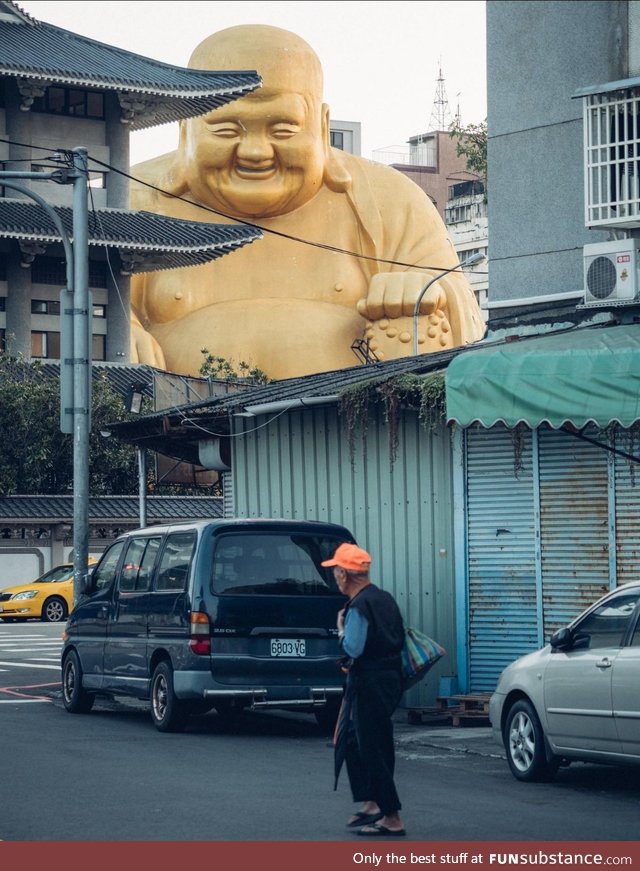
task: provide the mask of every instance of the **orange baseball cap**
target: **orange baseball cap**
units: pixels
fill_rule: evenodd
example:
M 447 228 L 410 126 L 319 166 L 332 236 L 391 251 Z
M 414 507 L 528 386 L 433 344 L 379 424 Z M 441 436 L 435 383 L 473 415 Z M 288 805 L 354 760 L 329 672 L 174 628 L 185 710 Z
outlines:
M 349 571 L 358 572 L 367 571 L 372 561 L 371 557 L 366 551 L 354 544 L 346 543 L 342 543 L 336 550 L 332 559 L 322 562 L 321 566 L 339 566 Z

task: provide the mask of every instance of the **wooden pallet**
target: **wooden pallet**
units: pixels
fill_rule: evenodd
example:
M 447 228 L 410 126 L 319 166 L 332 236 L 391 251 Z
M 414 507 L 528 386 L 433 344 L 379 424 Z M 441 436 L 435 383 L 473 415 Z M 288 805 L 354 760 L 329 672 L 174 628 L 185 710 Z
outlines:
M 409 709 L 407 713 L 407 720 L 410 725 L 448 725 L 450 721 L 447 713 L 434 707 L 428 708 Z
M 450 724 L 455 727 L 489 725 L 489 704 L 491 693 L 478 693 L 474 694 L 458 695 L 437 698 L 438 709 L 446 713 L 450 719 Z

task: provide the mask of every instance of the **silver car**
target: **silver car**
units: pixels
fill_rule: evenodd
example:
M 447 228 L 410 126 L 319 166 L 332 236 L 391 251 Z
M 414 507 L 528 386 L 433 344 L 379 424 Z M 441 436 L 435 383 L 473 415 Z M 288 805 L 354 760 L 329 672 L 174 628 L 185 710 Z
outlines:
M 520 781 L 538 781 L 551 779 L 559 767 L 578 760 L 597 763 L 640 764 L 640 582 L 633 581 L 609 592 L 566 627 L 552 634 L 548 645 L 511 663 L 502 673 L 490 702 L 490 717 L 494 738 L 504 746 L 511 772 Z

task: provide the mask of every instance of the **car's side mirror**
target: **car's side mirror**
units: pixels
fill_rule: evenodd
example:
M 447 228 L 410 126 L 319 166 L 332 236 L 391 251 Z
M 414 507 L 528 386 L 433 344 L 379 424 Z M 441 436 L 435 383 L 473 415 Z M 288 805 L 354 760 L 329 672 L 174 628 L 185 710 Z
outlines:
M 90 595 L 93 591 L 93 574 L 95 566 L 90 566 L 83 580 L 81 594 L 86 597 Z
M 549 641 L 552 650 L 569 650 L 573 645 L 573 635 L 570 629 L 566 627 L 563 627 L 552 634 Z

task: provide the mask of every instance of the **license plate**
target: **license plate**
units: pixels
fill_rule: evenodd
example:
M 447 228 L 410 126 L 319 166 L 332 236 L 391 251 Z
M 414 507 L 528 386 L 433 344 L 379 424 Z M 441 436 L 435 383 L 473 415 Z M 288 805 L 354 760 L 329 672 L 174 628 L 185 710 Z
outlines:
M 271 639 L 270 646 L 271 657 L 304 657 L 306 654 L 306 645 L 304 639 Z

